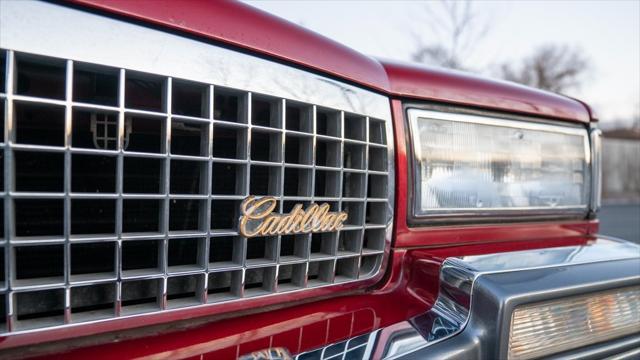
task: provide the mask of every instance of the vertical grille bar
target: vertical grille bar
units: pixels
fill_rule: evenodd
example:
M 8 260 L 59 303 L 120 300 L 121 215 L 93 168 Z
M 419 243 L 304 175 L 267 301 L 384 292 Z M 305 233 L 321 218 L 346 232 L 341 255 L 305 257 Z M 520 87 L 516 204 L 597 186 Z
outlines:
M 116 150 L 118 153 L 117 157 L 116 180 L 116 191 L 117 195 L 116 208 L 116 221 L 117 251 L 116 259 L 117 263 L 115 268 L 117 279 L 116 289 L 115 310 L 116 316 L 120 316 L 122 311 L 122 277 L 123 273 L 122 264 L 122 255 L 123 204 L 124 159 L 123 152 L 125 137 L 125 95 L 126 73 L 124 69 L 118 70 L 118 87 L 117 94 L 118 98 L 117 102 L 118 108 L 117 133 Z
M 5 102 L 4 165 L 4 219 L 5 265 L 5 287 L 11 290 L 15 265 L 12 259 L 12 240 L 14 232 L 14 222 L 13 201 L 9 193 L 14 189 L 13 162 L 13 156 L 10 144 L 14 141 L 15 137 L 13 124 L 14 112 L 14 107 L 13 98 L 15 83 L 15 53 L 10 50 L 6 52 L 6 68 L 1 70 L 5 72 L 6 90 L 5 97 Z M 6 315 L 7 331 L 14 331 L 16 316 L 14 299 L 12 295 L 9 291 L 5 297 L 7 316 Z
M 285 130 L 286 124 L 286 107 L 287 103 L 286 99 L 280 99 L 280 110 L 279 114 L 280 122 L 280 127 L 283 133 L 282 132 L 280 147 L 280 156 L 281 164 L 280 173 L 279 194 L 281 195 L 281 199 L 284 198 L 285 172 L 285 162 L 286 154 L 285 150 L 286 142 L 286 134 Z M 276 263 L 280 263 L 281 248 L 282 236 L 277 236 L 277 240 L 275 252 Z M 280 275 L 280 265 L 277 265 L 274 275 L 274 291 L 278 291 L 278 279 Z M 279 201 L 278 210 L 282 214 L 284 205 L 282 200 Z
M 246 94 L 246 123 L 248 124 L 246 136 L 246 148 L 245 152 L 247 163 L 247 177 L 245 194 L 250 194 L 250 188 L 252 172 L 252 161 L 251 146 L 253 141 L 252 134 L 252 126 L 253 110 L 252 106 L 253 100 L 253 95 L 251 91 Z M 248 243 L 248 239 L 242 236 L 241 240 L 243 253 L 242 260 L 242 267 L 239 287 L 240 297 L 244 297 L 245 295 L 246 274 Z
M 170 76 L 165 82 L 165 100 L 164 109 L 167 113 L 165 127 L 165 133 L 164 142 L 161 150 L 165 155 L 165 170 L 163 178 L 165 200 L 164 201 L 163 218 L 162 231 L 164 235 L 163 243 L 162 270 L 163 268 L 162 291 L 160 301 L 160 309 L 165 310 L 168 306 L 168 264 L 170 220 L 170 208 L 171 204 L 170 193 L 170 184 L 171 158 L 170 154 L 171 140 L 172 104 L 172 88 L 173 80 Z
M 341 211 L 343 208 L 342 194 L 343 184 L 344 170 L 345 166 L 344 161 L 345 163 L 345 134 L 346 130 L 345 121 L 345 112 L 340 110 L 339 121 L 341 142 L 340 143 L 340 180 L 340 187 L 339 192 L 340 196 L 339 207 Z M 332 282 L 335 281 L 335 276 L 337 265 L 337 260 L 333 260 L 333 268 L 331 272 L 333 276 Z M 343 236 L 343 231 L 341 230 L 336 234 L 339 242 L 339 237 Z M 335 247 L 339 246 L 337 243 Z M 335 251 L 338 251 L 337 247 Z
M 65 106 L 64 129 L 64 162 L 65 166 L 64 171 L 64 237 L 65 241 L 64 248 L 64 275 L 65 289 L 64 320 L 65 324 L 71 323 L 71 291 L 70 287 L 71 265 L 71 246 L 70 242 L 71 230 L 71 200 L 70 196 L 71 188 L 71 169 L 72 165 L 70 148 L 71 144 L 72 122 L 73 81 L 74 63 L 70 60 L 66 60 L 65 93 Z
M 369 154 L 370 138 L 370 118 L 366 116 L 365 121 L 365 136 L 366 140 L 365 155 L 365 165 L 366 172 L 364 178 L 364 188 L 368 190 L 368 184 L 370 164 Z M 364 193 L 365 199 L 363 211 L 363 225 L 362 236 L 364 237 L 366 232 L 367 222 L 367 218 L 368 194 Z M 357 270 L 359 276 L 360 276 L 362 257 L 362 255 L 358 259 Z M 360 246 L 360 255 L 362 254 L 364 246 Z
M 207 235 L 204 244 L 203 265 L 205 268 L 205 273 L 202 290 L 201 302 L 205 304 L 208 302 L 208 291 L 209 271 L 210 243 L 212 238 L 211 225 L 212 202 L 213 200 L 212 194 L 213 164 L 212 157 L 213 159 L 214 123 L 214 116 L 215 112 L 214 105 L 215 94 L 216 88 L 212 85 L 208 85 L 207 110 L 207 115 L 209 122 L 207 130 L 207 134 L 206 155 L 209 160 L 207 162 L 207 174 L 206 183 L 207 193 L 206 214 L 205 218 Z

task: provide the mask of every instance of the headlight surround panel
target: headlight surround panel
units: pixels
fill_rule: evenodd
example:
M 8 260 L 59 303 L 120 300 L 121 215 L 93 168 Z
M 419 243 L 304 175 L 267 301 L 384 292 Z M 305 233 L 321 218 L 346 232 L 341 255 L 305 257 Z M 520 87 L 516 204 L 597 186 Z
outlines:
M 590 148 L 589 133 L 584 125 L 554 123 L 527 118 L 523 120 L 490 115 L 408 108 L 407 112 L 411 139 L 411 152 L 413 186 L 410 186 L 409 219 L 410 224 L 435 224 L 469 222 L 487 222 L 569 218 L 584 218 L 587 214 L 591 197 L 592 156 Z

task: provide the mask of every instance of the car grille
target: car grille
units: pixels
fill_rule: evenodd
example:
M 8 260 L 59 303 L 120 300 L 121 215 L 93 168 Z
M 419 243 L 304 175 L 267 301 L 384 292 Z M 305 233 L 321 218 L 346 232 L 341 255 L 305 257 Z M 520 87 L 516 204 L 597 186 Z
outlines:
M 375 276 L 381 267 L 391 217 L 388 121 L 278 97 L 124 69 L 0 49 L 0 111 L 4 135 L 0 154 L 3 158 L 1 239 L 0 312 L 5 314 L 0 332 L 13 332 L 208 304 L 356 281 Z M 338 232 L 250 238 L 240 237 L 237 231 L 240 202 L 248 195 L 277 197 L 281 213 L 289 212 L 295 204 L 328 203 L 334 211 L 342 210 L 350 214 L 344 228 Z

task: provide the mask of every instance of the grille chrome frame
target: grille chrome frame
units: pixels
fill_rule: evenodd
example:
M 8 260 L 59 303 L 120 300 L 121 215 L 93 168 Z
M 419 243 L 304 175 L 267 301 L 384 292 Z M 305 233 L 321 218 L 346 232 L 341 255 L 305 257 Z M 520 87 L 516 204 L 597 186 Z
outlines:
M 164 109 L 151 111 L 127 107 L 126 86 L 128 72 L 142 70 L 134 65 L 132 69 L 96 59 L 90 59 L 101 66 L 116 66 L 118 82 L 117 105 L 83 103 L 74 99 L 74 67 L 87 65 L 87 59 L 64 59 L 65 77 L 64 100 L 18 94 L 15 88 L 16 57 L 28 52 L 49 55 L 38 42 L 16 40 L 19 49 L 3 50 L 7 89 L 0 91 L 0 98 L 5 110 L 5 135 L 1 145 L 4 156 L 4 187 L 1 195 L 4 200 L 4 236 L 0 243 L 4 253 L 5 278 L 0 284 L 6 311 L 6 324 L 0 332 L 3 336 L 83 324 L 91 322 L 211 306 L 211 314 L 225 311 L 225 304 L 268 295 L 277 301 L 277 294 L 297 292 L 311 297 L 320 288 L 333 287 L 337 290 L 362 287 L 378 281 L 386 267 L 393 215 L 393 141 L 389 103 L 383 96 L 284 66 L 186 39 L 177 38 L 194 46 L 203 46 L 219 56 L 233 55 L 262 69 L 275 66 L 280 76 L 293 73 L 307 84 L 331 85 L 316 93 L 299 97 L 285 96 L 270 94 L 264 95 L 234 82 L 224 82 L 224 86 L 205 80 L 207 116 L 198 117 L 172 113 L 173 83 L 192 79 L 159 74 L 164 80 Z M 300 235 L 305 250 L 296 250 L 294 256 L 280 256 L 281 238 L 266 240 L 274 253 L 264 259 L 247 260 L 248 239 L 239 237 L 236 229 L 215 229 L 210 223 L 214 201 L 233 201 L 238 203 L 251 193 L 251 173 L 253 166 L 269 169 L 268 179 L 277 178 L 275 193 L 268 193 L 279 198 L 279 210 L 285 213 L 285 205 L 294 202 L 328 202 L 339 208 L 352 205 L 361 218 L 338 233 L 325 233 L 334 248 L 327 252 L 313 250 L 314 235 Z M 61 147 L 16 142 L 15 103 L 40 104 L 64 108 L 64 142 Z M 64 159 L 63 188 L 59 191 L 15 191 L 14 155 L 16 151 L 60 154 Z M 15 200 L 44 199 L 63 203 L 62 233 L 58 236 L 16 236 Z M 73 146 L 73 122 L 75 109 L 117 114 L 117 144 L 115 149 L 92 149 Z M 72 192 L 72 160 L 75 155 L 105 156 L 116 160 L 115 191 L 106 193 Z M 15 279 L 15 248 L 37 248 L 45 245 L 63 247 L 63 276 L 52 279 Z M 75 234 L 72 225 L 72 203 L 79 201 L 107 200 L 115 203 L 114 230 L 112 234 Z M 63 307 L 60 320 L 32 325 L 18 321 L 18 294 L 63 290 Z M 127 116 L 156 118 L 163 122 L 165 134 L 159 153 L 124 150 Z M 125 161 L 131 158 L 161 161 L 161 189 L 156 193 L 125 193 Z M 100 274 L 73 274 L 71 269 L 77 244 L 113 244 L 114 271 Z M 159 203 L 160 215 L 157 234 L 125 232 L 123 208 L 130 201 L 151 201 Z M 174 121 L 201 125 L 206 135 L 206 154 L 195 155 L 175 154 L 171 151 L 171 132 Z M 73 293 L 108 285 L 114 285 L 113 313 L 97 312 L 88 317 L 74 313 Z M 198 163 L 201 169 L 200 190 L 194 193 L 172 193 L 170 180 L 171 164 L 175 161 Z M 123 269 L 128 246 L 136 241 L 157 244 L 159 253 L 158 268 L 152 271 Z M 49 4 L 27 3 L 38 17 L 51 10 L 78 19 L 94 16 L 96 23 L 141 31 L 150 36 L 168 36 L 160 32 Z M 217 89 L 241 93 L 244 101 L 243 118 L 235 122 L 223 120 L 215 116 Z M 199 202 L 197 230 L 172 231 L 170 214 L 173 204 L 190 200 Z M 218 163 L 240 168 L 239 177 L 246 175 L 246 181 L 239 181 L 233 194 L 218 194 L 213 191 L 213 168 Z M 213 156 L 216 128 L 242 132 L 240 156 L 226 158 Z M 193 264 L 172 266 L 168 259 L 171 242 L 197 237 L 198 260 Z M 156 301 L 145 306 L 122 306 L 129 301 L 122 285 L 145 281 L 155 292 Z M 252 119 L 252 98 L 276 99 L 277 113 L 276 123 L 254 125 Z M 275 158 L 252 160 L 252 133 L 275 134 Z M 308 173 L 311 183 L 304 194 L 284 195 L 285 173 L 290 168 Z M 286 111 L 288 104 L 307 107 L 310 111 L 310 125 L 294 130 L 287 129 Z M 310 148 L 311 161 L 286 162 L 286 141 L 291 138 L 303 139 Z M 210 260 L 211 242 L 233 236 L 232 262 L 215 263 Z M 316 130 L 318 111 L 330 110 L 338 115 L 339 133 L 327 135 Z M 340 163 L 316 165 L 317 142 L 337 145 Z M 194 298 L 172 299 L 172 279 L 187 278 L 186 286 L 195 286 Z M 316 196 L 316 173 L 327 173 L 334 177 L 334 192 Z M 343 184 L 348 173 L 358 178 L 364 189 L 360 196 L 344 195 Z M 345 138 L 345 120 L 346 116 L 359 118 L 364 127 L 354 139 Z M 385 153 L 386 170 L 368 169 L 370 149 Z M 350 167 L 342 166 L 346 145 L 359 149 L 362 161 Z M 385 216 L 374 223 L 366 223 L 368 204 L 376 209 L 385 208 Z M 355 234 L 357 246 L 340 250 L 341 233 Z M 378 183 L 374 197 L 367 197 L 370 176 Z M 259 288 L 243 289 L 255 275 L 261 279 Z M 24 11 L 3 3 L 3 14 L 8 15 Z M 222 293 L 210 292 L 219 281 L 228 291 Z M 375 234 L 375 238 L 365 246 L 364 233 Z M 3 33 L 17 24 L 7 24 L 3 15 Z M 2 36 L 2 45 L 15 43 Z M 371 136 L 370 128 L 383 131 Z M 56 37 L 59 30 L 54 27 L 51 36 Z

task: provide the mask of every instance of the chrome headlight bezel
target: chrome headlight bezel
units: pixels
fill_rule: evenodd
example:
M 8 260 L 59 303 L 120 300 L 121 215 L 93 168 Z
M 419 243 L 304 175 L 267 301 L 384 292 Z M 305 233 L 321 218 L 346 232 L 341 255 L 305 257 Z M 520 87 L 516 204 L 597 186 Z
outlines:
M 602 190 L 602 132 L 598 127 L 593 127 L 590 131 L 591 155 L 592 160 L 591 171 L 591 196 L 590 209 L 593 214 L 597 213 L 601 206 Z
M 598 197 L 596 188 L 597 178 L 595 172 L 593 159 L 598 155 L 594 152 L 593 137 L 586 125 L 573 123 L 548 120 L 524 116 L 471 110 L 462 108 L 444 108 L 440 106 L 426 105 L 406 104 L 404 108 L 408 125 L 407 150 L 409 179 L 407 209 L 407 223 L 412 226 L 433 225 L 488 223 L 529 221 L 542 220 L 560 220 L 585 219 L 594 205 L 594 200 Z M 421 188 L 419 155 L 421 151 L 420 142 L 415 140 L 419 133 L 418 122 L 420 118 L 484 125 L 488 125 L 527 130 L 534 130 L 555 133 L 563 133 L 581 137 L 584 145 L 585 177 L 585 193 L 583 203 L 575 206 L 541 207 L 530 206 L 514 208 L 442 208 L 423 211 L 420 204 Z

